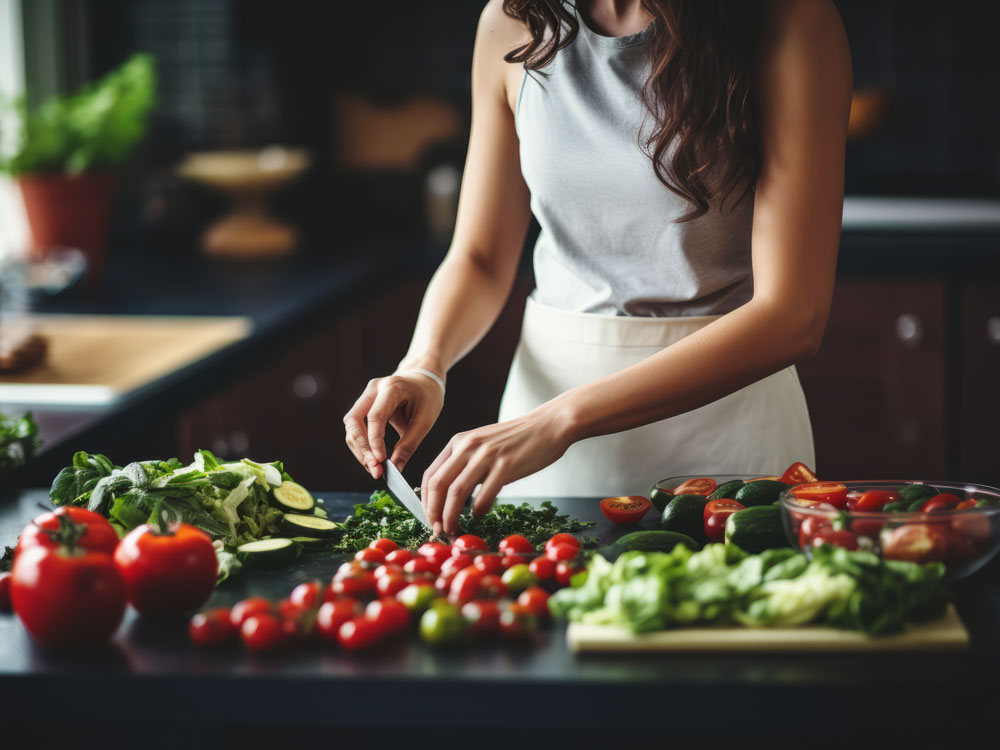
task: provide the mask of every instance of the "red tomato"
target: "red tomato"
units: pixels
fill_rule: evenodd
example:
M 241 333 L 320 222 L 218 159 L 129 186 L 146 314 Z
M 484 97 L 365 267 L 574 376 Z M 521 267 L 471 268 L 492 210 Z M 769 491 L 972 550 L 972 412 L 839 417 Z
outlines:
M 850 522 L 850 530 L 860 537 L 863 536 L 874 540 L 878 537 L 882 527 L 886 522 L 882 519 L 859 519 L 855 518 Z
M 452 575 L 460 570 L 473 564 L 474 561 L 471 555 L 461 553 L 451 557 L 442 564 L 440 572 L 443 575 Z
M 429 559 L 422 557 L 418 557 L 406 562 L 403 568 L 405 573 L 412 574 L 439 574 L 442 565 Z
M 518 604 L 537 618 L 541 620 L 548 619 L 550 615 L 548 604 L 549 594 L 544 589 L 534 586 L 527 589 L 520 594 L 517 600 Z
M 382 597 L 393 596 L 408 585 L 409 581 L 402 575 L 391 574 L 383 576 L 377 579 L 375 589 L 378 596 Z
M 546 547 L 546 557 L 553 562 L 558 562 L 562 560 L 570 560 L 576 558 L 580 552 L 580 547 L 566 544 L 558 544 L 551 547 Z
M 921 507 L 921 511 L 926 513 L 938 510 L 945 510 L 953 508 L 963 501 L 961 498 L 954 494 L 948 493 L 942 493 L 929 498 Z
M 529 540 L 523 536 L 518 534 L 508 536 L 501 540 L 498 546 L 499 553 L 508 554 L 518 554 L 527 555 L 532 554 L 535 550 Z
M 725 528 L 729 517 L 734 511 L 730 510 L 711 514 L 703 523 L 703 529 L 709 541 L 714 543 L 723 542 L 725 538 Z
M 479 555 L 475 558 L 474 565 L 484 573 L 500 573 L 503 569 L 502 559 L 498 554 L 489 553 Z
M 982 513 L 972 513 L 954 517 L 950 523 L 950 527 L 953 532 L 968 537 L 978 543 L 988 543 L 993 535 L 993 528 L 988 516 Z
M 277 610 L 282 619 L 293 619 L 298 617 L 301 613 L 301 609 L 289 599 L 286 598 L 278 602 L 277 606 Z
M 381 627 L 374 621 L 364 616 L 358 616 L 345 621 L 339 628 L 337 636 L 338 641 L 343 648 L 349 650 L 357 650 L 369 648 L 379 642 L 385 634 Z
M 201 606 L 214 591 L 218 569 L 218 564 L 212 541 L 206 533 L 188 524 L 170 525 L 169 531 L 161 532 L 147 524 L 139 525 L 122 539 L 114 553 L 114 560 L 125 583 L 129 601 L 141 614 L 148 615 L 182 612 Z
M 730 513 L 745 509 L 744 505 L 734 500 L 728 499 L 711 500 L 706 504 L 703 513 L 703 522 L 707 521 L 710 516 L 716 513 L 729 511 Z
M 334 580 L 331 586 L 332 593 L 337 596 L 348 596 L 358 598 L 369 596 L 375 591 L 376 580 L 374 574 L 370 571 L 365 571 L 365 574 Z
M 252 615 L 268 613 L 273 613 L 275 608 L 271 601 L 262 597 L 252 597 L 238 602 L 233 607 L 230 613 L 231 622 L 235 628 L 240 628 L 245 620 Z
M 802 522 L 799 531 L 799 546 L 801 550 L 810 545 L 812 537 L 822 528 L 830 526 L 830 520 L 814 515 L 808 515 Z
M 449 594 L 451 583 L 458 571 L 447 574 L 442 573 L 435 579 L 434 586 L 435 590 L 444 595 Z
M 451 546 L 451 554 L 462 553 L 470 551 L 483 551 L 488 550 L 488 545 L 482 538 L 469 534 L 457 537 L 453 542 Z
M 521 640 L 530 636 L 537 626 L 534 616 L 524 608 L 515 603 L 501 611 L 499 621 L 500 632 L 505 640 Z
M 702 477 L 687 480 L 673 490 L 673 495 L 688 494 L 694 494 L 707 495 L 716 489 L 717 485 L 716 481 L 712 478 Z
M 402 566 L 389 564 L 384 564 L 377 567 L 373 572 L 377 580 L 385 576 L 397 575 L 402 576 L 405 572 Z
M 438 569 L 452 554 L 451 547 L 437 542 L 426 542 L 418 548 L 417 553 L 419 556 L 431 561 L 435 564 Z
M 781 481 L 787 484 L 791 484 L 812 483 L 817 482 L 817 478 L 811 469 L 801 462 L 796 462 L 789 466 L 780 478 Z
M 823 526 L 815 533 L 810 540 L 810 545 L 815 548 L 826 544 L 830 544 L 850 550 L 858 550 L 858 542 L 857 535 L 850 531 L 844 530 L 836 530 L 831 527 Z
M 545 549 L 546 553 L 551 547 L 561 544 L 567 544 L 575 546 L 578 550 L 582 546 L 579 540 L 569 533 L 562 532 L 555 535 L 548 540 L 545 544 Z
M 882 510 L 887 504 L 899 501 L 903 498 L 895 491 L 881 490 L 868 490 L 861 495 L 854 505 L 854 510 L 862 512 L 877 512 Z
M 389 538 L 381 538 L 374 539 L 369 545 L 369 547 L 380 550 L 387 555 L 392 552 L 398 550 L 398 544 Z
M 955 510 L 966 510 L 971 509 L 976 507 L 976 500 L 971 498 L 961 502 L 955 506 Z
M 394 633 L 404 630 L 409 623 L 409 609 L 403 604 L 390 596 L 371 601 L 365 609 L 365 617 L 374 622 L 386 634 Z
M 241 637 L 245 647 L 253 651 L 268 651 L 273 650 L 285 644 L 286 636 L 283 621 L 273 614 L 263 613 L 251 615 L 246 618 L 240 628 Z
M 322 638 L 332 641 L 337 641 L 340 627 L 345 622 L 361 614 L 361 605 L 358 600 L 350 597 L 345 597 L 332 601 L 328 601 L 321 605 L 316 615 L 316 629 Z
M 300 584 L 294 588 L 289 596 L 289 601 L 297 608 L 301 610 L 313 610 L 319 606 L 321 597 L 321 585 L 319 581 L 308 581 Z
M 119 540 L 118 535 L 105 517 L 81 507 L 65 506 L 38 516 L 23 530 L 16 544 L 15 555 L 24 549 L 34 546 L 42 546 L 53 548 L 61 546 L 67 534 L 73 534 L 76 538 L 71 545 L 87 550 L 97 551 L 113 554 Z M 82 528 L 74 528 L 75 524 Z
M 539 581 L 547 581 L 554 579 L 555 569 L 555 563 L 547 557 L 543 555 L 535 558 L 529 563 L 529 569 Z
M 561 560 L 556 564 L 555 571 L 555 580 L 562 586 L 569 586 L 573 576 L 585 569 L 576 565 L 575 561 Z
M 189 638 L 194 644 L 204 647 L 217 647 L 231 642 L 239 629 L 232 623 L 230 610 L 223 608 L 217 608 L 195 614 L 190 620 L 188 630 Z
M 473 599 L 479 592 L 481 580 L 485 574 L 480 570 L 472 565 L 459 571 L 452 580 L 449 589 L 449 598 L 455 601 L 467 601 Z
M 403 566 L 404 564 L 415 557 L 412 552 L 406 549 L 398 549 L 387 553 L 386 555 L 385 562 L 388 563 Z
M 368 547 L 357 551 L 354 559 L 361 563 L 364 567 L 373 569 L 385 563 L 386 553 L 380 549 Z
M 887 528 L 883 529 L 880 538 L 884 558 L 921 563 L 942 561 L 948 552 L 948 541 L 944 532 L 937 524 L 909 523 L 893 529 Z
M 0 611 L 9 612 L 12 608 L 10 596 L 10 586 L 11 572 L 2 572 L 0 575 Z
M 360 562 L 356 560 L 352 560 L 343 563 L 339 566 L 333 578 L 333 580 L 349 577 L 355 577 L 364 573 L 365 569 Z
M 488 573 L 483 575 L 479 582 L 479 591 L 484 597 L 498 599 L 505 597 L 508 593 L 508 588 L 500 576 L 492 573 Z
M 125 585 L 111 555 L 102 552 L 46 547 L 40 545 L 23 549 L 15 558 L 10 583 L 10 594 L 13 608 L 30 634 L 43 645 L 56 647 L 99 643 L 108 639 L 120 625 L 126 604 Z
M 501 559 L 501 564 L 503 569 L 506 570 L 516 565 L 523 564 L 527 564 L 528 560 L 523 556 L 519 554 L 505 554 Z
M 848 489 L 844 484 L 833 482 L 815 482 L 794 487 L 791 491 L 793 496 L 798 499 L 816 501 L 830 504 L 839 509 L 845 509 Z
M 599 504 L 602 513 L 613 523 L 621 525 L 631 525 L 639 522 L 652 506 L 650 500 L 645 496 L 625 496 L 604 498 Z
M 493 636 L 499 632 L 500 608 L 496 601 L 488 599 L 477 599 L 464 604 L 461 609 L 461 613 L 468 626 L 468 631 L 473 637 L 482 638 Z

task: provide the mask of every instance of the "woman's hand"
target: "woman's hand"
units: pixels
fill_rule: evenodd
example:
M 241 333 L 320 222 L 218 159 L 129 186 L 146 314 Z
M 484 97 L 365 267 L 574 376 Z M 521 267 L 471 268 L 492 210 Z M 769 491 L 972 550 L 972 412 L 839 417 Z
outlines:
M 443 532 L 453 534 L 459 531 L 458 520 L 466 500 L 478 484 L 482 485 L 474 498 L 473 513 L 479 517 L 489 510 L 502 486 L 529 475 L 551 464 L 563 455 L 572 442 L 566 411 L 554 402 L 549 402 L 523 416 L 455 435 L 423 475 L 421 497 L 426 512 L 436 534 Z
M 400 436 L 391 457 L 392 462 L 401 470 L 434 424 L 443 406 L 442 388 L 433 380 L 423 375 L 404 373 L 371 380 L 363 393 L 344 418 L 347 444 L 358 460 L 376 479 L 382 475 L 382 464 L 386 458 L 385 436 L 386 423 L 390 424 Z

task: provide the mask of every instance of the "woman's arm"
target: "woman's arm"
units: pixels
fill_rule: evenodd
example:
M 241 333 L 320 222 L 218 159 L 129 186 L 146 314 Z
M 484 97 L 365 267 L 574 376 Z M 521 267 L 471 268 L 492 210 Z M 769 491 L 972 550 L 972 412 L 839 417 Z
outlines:
M 524 28 L 502 14 L 500 3 L 495 0 L 485 8 L 479 23 L 472 67 L 472 125 L 454 236 L 447 256 L 434 275 L 426 291 L 408 352 L 399 368 L 424 368 L 444 377 L 448 370 L 477 344 L 496 320 L 511 290 L 530 217 L 528 190 L 522 178 L 512 110 L 514 67 L 502 60 L 506 53 L 523 42 Z M 439 387 L 426 377 L 401 375 L 374 379 L 345 417 L 346 441 L 360 462 L 377 478 L 386 455 L 384 436 L 387 421 L 401 436 L 391 459 L 403 466 L 435 422 L 442 405 Z
M 568 391 L 525 416 L 457 436 L 426 472 L 424 490 L 432 522 L 441 522 L 445 530 L 454 532 L 462 501 L 482 481 L 474 511 L 485 512 L 502 486 L 554 462 L 571 443 L 592 436 L 614 433 L 683 413 L 711 402 L 809 356 L 819 348 L 832 297 L 843 201 L 843 164 L 852 81 L 848 44 L 834 4 L 812 0 L 780 0 L 768 4 L 756 84 L 763 143 L 763 167 L 756 186 L 752 234 L 754 294 L 750 302 L 653 356 L 619 372 Z

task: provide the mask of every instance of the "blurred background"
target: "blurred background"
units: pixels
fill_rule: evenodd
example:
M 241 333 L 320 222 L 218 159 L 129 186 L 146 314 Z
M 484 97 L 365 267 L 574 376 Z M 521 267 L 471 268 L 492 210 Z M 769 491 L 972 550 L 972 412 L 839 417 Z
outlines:
M 291 0 L 0 0 L 0 140 L 7 177 L 0 177 L 0 405 L 8 482 L 46 484 L 77 450 L 106 453 L 116 462 L 190 454 L 201 446 L 226 457 L 281 458 L 298 481 L 320 489 L 368 489 L 372 483 L 344 446 L 341 418 L 370 377 L 390 373 L 405 351 L 423 288 L 448 246 L 469 128 L 471 54 L 481 2 L 462 1 L 321 4 Z M 844 226 L 835 305 L 822 352 L 800 367 L 816 435 L 819 474 L 824 478 L 935 478 L 1000 483 L 996 430 L 1000 413 L 1000 63 L 994 6 L 974 1 L 837 0 L 851 44 L 856 79 L 847 162 Z M 414 481 L 453 433 L 494 420 L 531 278 L 531 232 L 513 295 L 493 333 L 450 374 L 448 401 L 438 425 L 410 464 Z M 17 127 L 26 127 L 35 140 L 18 154 Z M 29 409 L 40 430 L 41 447 L 31 424 L 17 418 Z

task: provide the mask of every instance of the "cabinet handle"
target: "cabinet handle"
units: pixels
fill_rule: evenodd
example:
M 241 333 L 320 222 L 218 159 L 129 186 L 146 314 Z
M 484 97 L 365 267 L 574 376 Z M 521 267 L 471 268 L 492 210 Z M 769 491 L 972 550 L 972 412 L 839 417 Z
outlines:
M 305 400 L 312 399 L 322 394 L 324 384 L 322 376 L 318 376 L 311 373 L 300 373 L 293 378 L 291 386 L 292 390 L 296 397 Z
M 897 318 L 895 327 L 898 339 L 908 348 L 914 348 L 918 346 L 922 343 L 924 336 L 924 328 L 920 318 L 912 314 L 902 314 Z
M 992 344 L 1000 346 L 1000 316 L 992 316 L 987 320 L 986 329 L 987 338 Z

